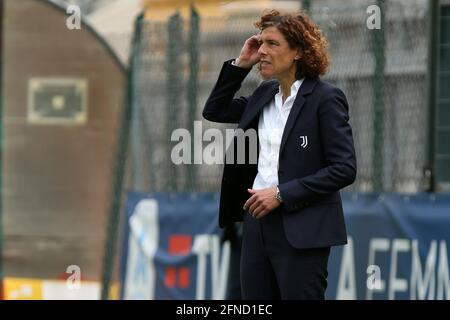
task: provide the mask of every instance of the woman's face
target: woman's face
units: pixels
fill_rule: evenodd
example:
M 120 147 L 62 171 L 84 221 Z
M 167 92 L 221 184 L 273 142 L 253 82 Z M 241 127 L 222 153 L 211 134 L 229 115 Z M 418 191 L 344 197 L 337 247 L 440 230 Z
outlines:
M 295 59 L 300 57 L 299 50 L 297 49 L 291 49 L 287 41 L 284 36 L 276 27 L 272 26 L 273 27 L 268 27 L 263 30 L 260 35 L 260 46 L 258 52 L 261 57 L 259 66 L 261 75 L 264 79 L 272 78 L 273 77 L 279 80 L 284 79 L 295 79 L 296 69 L 297 67 Z

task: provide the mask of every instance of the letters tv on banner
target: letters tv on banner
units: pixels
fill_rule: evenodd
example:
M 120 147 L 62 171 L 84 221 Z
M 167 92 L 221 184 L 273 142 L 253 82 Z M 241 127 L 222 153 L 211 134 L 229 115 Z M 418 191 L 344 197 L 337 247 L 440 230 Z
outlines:
M 447 244 L 450 240 L 450 195 L 421 194 L 408 196 L 393 194 L 348 194 L 342 194 L 349 238 L 348 246 L 333 247 L 329 262 L 329 276 L 327 299 L 450 299 L 450 283 Z M 218 194 L 155 194 L 149 195 L 130 192 L 126 204 L 127 221 L 125 231 L 122 267 L 122 294 L 124 299 L 224 299 L 229 268 L 230 250 L 229 243 L 220 241 L 220 231 L 217 225 Z
M 129 193 L 126 208 L 128 222 L 125 232 L 125 241 L 123 259 L 123 299 L 216 299 L 220 300 L 225 298 L 230 252 L 229 242 L 222 244 L 217 220 L 218 204 L 218 194 L 191 194 L 187 193 L 146 195 L 135 193 Z

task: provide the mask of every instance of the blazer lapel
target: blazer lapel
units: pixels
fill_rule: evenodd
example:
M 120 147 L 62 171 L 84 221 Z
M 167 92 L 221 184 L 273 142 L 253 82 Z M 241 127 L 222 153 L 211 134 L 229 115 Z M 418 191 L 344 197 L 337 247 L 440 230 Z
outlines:
M 274 82 L 265 92 L 258 97 L 256 97 L 254 101 L 252 101 L 248 112 L 244 114 L 242 119 L 238 127 L 242 129 L 247 129 L 250 124 L 254 119 L 254 118 L 260 114 L 263 109 L 274 97 L 279 90 L 279 86 L 278 82 Z
M 318 78 L 306 78 L 303 82 L 299 89 L 299 91 L 293 105 L 288 117 L 283 133 L 280 148 L 280 156 L 283 151 L 290 133 L 293 128 L 300 113 L 302 109 L 305 104 L 306 100 L 305 96 L 311 94 L 312 91 L 318 80 Z

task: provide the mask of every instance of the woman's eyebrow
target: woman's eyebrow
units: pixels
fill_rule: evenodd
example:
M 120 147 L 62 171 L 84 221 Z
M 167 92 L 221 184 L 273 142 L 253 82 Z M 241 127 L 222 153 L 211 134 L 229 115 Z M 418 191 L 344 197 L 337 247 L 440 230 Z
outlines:
M 261 39 L 260 42 L 264 41 L 267 42 L 273 42 L 278 43 L 280 42 L 272 38 L 267 38 L 265 39 Z

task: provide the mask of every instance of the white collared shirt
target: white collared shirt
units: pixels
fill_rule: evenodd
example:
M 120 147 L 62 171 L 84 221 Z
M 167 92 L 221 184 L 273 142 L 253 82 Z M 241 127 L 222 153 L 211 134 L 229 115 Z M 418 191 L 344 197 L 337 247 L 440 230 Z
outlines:
M 282 91 L 280 85 L 279 91 L 268 105 L 264 107 L 259 120 L 258 127 L 258 135 L 260 143 L 260 149 L 258 161 L 258 172 L 253 184 L 253 189 L 261 189 L 278 186 L 278 164 L 280 147 L 283 133 L 289 114 L 291 110 L 299 89 L 303 81 L 303 79 L 294 82 L 292 86 L 290 95 L 283 104 L 282 99 Z

